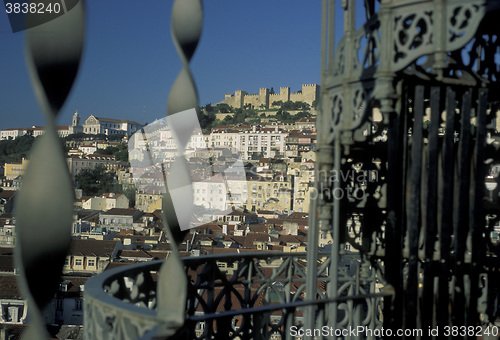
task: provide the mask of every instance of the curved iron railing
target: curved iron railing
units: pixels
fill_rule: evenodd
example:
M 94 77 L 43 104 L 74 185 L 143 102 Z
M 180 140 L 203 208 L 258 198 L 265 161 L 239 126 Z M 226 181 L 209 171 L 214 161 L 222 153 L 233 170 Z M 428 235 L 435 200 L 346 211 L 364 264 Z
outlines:
M 357 327 L 380 328 L 382 323 L 380 314 L 382 297 L 389 294 L 376 292 L 375 281 L 361 275 L 346 275 L 339 287 L 339 296 L 333 300 L 327 297 L 329 259 L 324 254 L 319 256 L 324 260 L 318 267 L 317 298 L 312 301 L 305 299 L 306 272 L 305 259 L 306 253 L 265 253 L 264 252 L 183 258 L 188 285 L 184 325 L 177 330 L 177 335 L 187 339 L 236 338 L 271 338 L 284 339 L 300 333 L 304 320 L 305 307 L 314 305 L 317 310 L 315 320 L 318 329 L 328 324 L 327 305 L 337 303 L 341 312 L 338 321 L 340 331 Z M 160 260 L 113 269 L 91 279 L 85 285 L 85 335 L 86 339 L 105 338 L 133 339 L 154 337 L 163 320 L 157 315 L 156 276 L 163 262 Z

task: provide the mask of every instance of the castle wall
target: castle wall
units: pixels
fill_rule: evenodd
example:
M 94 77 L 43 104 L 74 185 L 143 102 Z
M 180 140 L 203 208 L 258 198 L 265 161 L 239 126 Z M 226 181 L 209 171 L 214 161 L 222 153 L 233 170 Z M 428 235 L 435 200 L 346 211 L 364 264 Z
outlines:
M 226 116 L 231 116 L 231 117 L 235 114 L 233 113 L 216 113 L 216 119 L 218 119 L 222 121 L 223 121 Z
M 292 93 L 290 96 L 290 101 L 294 102 L 299 101 L 304 101 L 303 99 L 304 97 L 302 93 Z
M 281 100 L 280 94 L 270 94 L 269 99 L 269 100 L 270 105 L 271 107 L 273 102 Z
M 261 104 L 265 104 L 264 103 L 263 99 L 262 101 L 259 94 L 253 94 L 249 95 L 245 95 L 244 98 L 244 105 L 246 105 L 250 104 L 252 107 L 259 108 Z
M 241 108 L 245 105 L 249 104 L 256 108 L 260 108 L 262 104 L 266 108 L 272 107 L 272 103 L 276 101 L 302 101 L 312 105 L 313 101 L 319 97 L 319 85 L 315 84 L 302 84 L 302 91 L 297 93 L 291 93 L 290 87 L 280 87 L 280 93 L 276 94 L 269 94 L 269 89 L 265 88 L 259 88 L 259 94 L 248 94 L 244 91 L 240 90 L 235 91 L 235 95 L 225 95 L 225 99 L 219 103 L 225 103 L 235 108 Z
M 226 95 L 225 100 L 219 103 L 224 103 L 230 105 L 232 107 L 236 107 L 235 102 L 235 97 L 231 95 L 229 96 Z

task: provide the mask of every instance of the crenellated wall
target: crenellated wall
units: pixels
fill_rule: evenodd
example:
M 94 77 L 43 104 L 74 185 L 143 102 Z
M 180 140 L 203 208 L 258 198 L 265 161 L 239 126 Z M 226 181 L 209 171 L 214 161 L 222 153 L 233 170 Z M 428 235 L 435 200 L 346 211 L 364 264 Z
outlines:
M 280 87 L 280 92 L 275 94 L 270 94 L 270 90 L 267 88 L 260 88 L 258 94 L 248 94 L 247 92 L 240 90 L 235 91 L 235 95 L 226 94 L 224 100 L 217 104 L 225 103 L 235 108 L 241 108 L 246 105 L 250 105 L 255 108 L 260 108 L 262 107 L 267 108 L 271 107 L 273 102 L 278 101 L 302 101 L 308 103 L 310 106 L 319 96 L 319 90 L 320 86 L 316 84 L 302 84 L 302 90 L 292 94 L 289 87 Z

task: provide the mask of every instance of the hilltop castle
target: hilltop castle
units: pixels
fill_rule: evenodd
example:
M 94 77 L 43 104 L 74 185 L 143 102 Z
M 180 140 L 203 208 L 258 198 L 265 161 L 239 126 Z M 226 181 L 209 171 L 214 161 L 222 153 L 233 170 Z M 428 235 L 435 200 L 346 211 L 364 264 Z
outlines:
M 302 84 L 302 90 L 295 93 L 290 93 L 290 87 L 280 87 L 280 94 L 271 94 L 269 88 L 260 88 L 258 94 L 249 94 L 245 91 L 237 90 L 234 95 L 228 94 L 225 95 L 225 99 L 218 104 L 225 103 L 235 108 L 242 108 L 246 105 L 250 105 L 255 108 L 268 108 L 276 101 L 302 101 L 308 103 L 310 106 L 319 96 L 320 85 L 314 84 Z

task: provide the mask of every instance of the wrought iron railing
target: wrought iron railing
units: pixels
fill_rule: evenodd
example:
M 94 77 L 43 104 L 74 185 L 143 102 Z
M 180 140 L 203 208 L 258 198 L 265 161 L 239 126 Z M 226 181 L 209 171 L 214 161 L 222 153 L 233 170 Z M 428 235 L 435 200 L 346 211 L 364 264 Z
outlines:
M 317 268 L 318 281 L 315 300 L 307 299 L 305 292 L 306 278 L 305 253 L 265 253 L 261 252 L 218 256 L 214 255 L 184 258 L 183 263 L 188 280 L 187 299 L 185 307 L 185 321 L 176 334 L 183 339 L 260 339 L 288 339 L 303 332 L 305 307 L 313 305 L 317 308 L 315 319 L 317 329 L 328 325 L 328 306 L 333 303 L 337 304 L 340 311 L 336 333 L 359 327 L 366 327 L 372 330 L 380 330 L 382 326 L 382 298 L 391 292 L 379 292 L 374 270 L 358 266 L 358 255 L 346 255 L 344 261 L 349 261 L 354 274 L 348 273 L 346 269 L 339 281 L 339 297 L 330 300 L 327 295 L 329 258 L 324 254 L 319 255 L 323 261 Z M 163 261 L 154 261 L 110 270 L 89 280 L 85 288 L 85 335 L 87 339 L 106 338 L 134 339 L 155 336 L 158 326 L 163 322 L 156 312 L 157 304 L 157 274 Z

